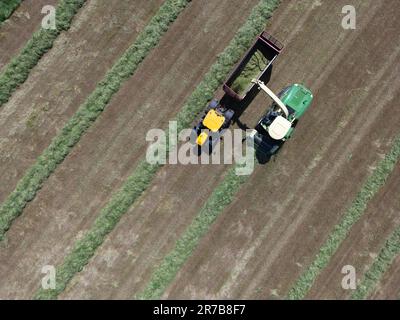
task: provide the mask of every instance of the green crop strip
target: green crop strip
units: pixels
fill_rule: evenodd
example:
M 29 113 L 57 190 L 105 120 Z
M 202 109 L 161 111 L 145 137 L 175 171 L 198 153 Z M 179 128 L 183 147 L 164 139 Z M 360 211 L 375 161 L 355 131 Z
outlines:
M 169 26 L 177 17 L 191 0 L 166 0 L 159 10 L 142 32 L 138 36 L 134 43 L 123 55 L 106 75 L 104 79 L 100 82 L 92 93 L 68 122 L 57 137 L 55 137 L 50 145 L 38 158 L 35 164 L 31 167 L 20 181 L 15 189 L 0 207 L 0 238 L 4 238 L 4 235 L 11 225 L 12 221 L 21 214 L 24 208 L 29 201 L 33 200 L 36 194 L 46 180 L 69 153 L 72 148 L 80 139 L 83 134 L 98 117 L 106 107 L 111 98 L 120 88 L 123 82 L 131 76 L 148 53 L 152 49 L 157 45 L 162 36 L 167 30 Z
M 312 286 L 315 280 L 320 273 L 328 264 L 330 260 L 350 231 L 352 227 L 360 218 L 365 211 L 368 203 L 385 183 L 388 177 L 393 170 L 395 165 L 398 161 L 400 156 L 400 136 L 395 141 L 393 147 L 368 178 L 357 195 L 355 199 L 338 224 L 334 228 L 327 240 L 320 249 L 315 259 L 305 272 L 299 278 L 291 289 L 288 294 L 288 299 L 303 299 Z
M 76 273 L 81 271 L 95 253 L 96 249 L 102 244 L 109 232 L 111 232 L 122 216 L 148 187 L 161 165 L 152 165 L 143 160 L 134 171 L 122 187 L 112 198 L 108 204 L 101 211 L 93 226 L 83 238 L 75 244 L 73 250 L 65 259 L 62 265 L 57 268 L 57 287 L 53 290 L 39 290 L 34 298 L 41 299 L 55 299 L 63 290 Z M 231 70 L 251 44 L 254 39 L 264 28 L 273 11 L 279 4 L 280 0 L 261 0 L 259 4 L 255 7 L 245 24 L 239 30 L 223 53 L 218 56 L 217 61 L 211 68 L 189 98 L 175 119 L 178 123 L 178 131 L 189 126 L 212 98 L 214 93 L 222 83 Z
M 250 59 L 240 74 L 235 80 L 232 85 L 232 89 L 240 95 L 243 95 L 246 91 L 251 83 L 251 80 L 258 77 L 260 73 L 264 70 L 268 63 L 267 57 L 264 57 L 261 51 L 257 50 Z
M 62 0 L 56 10 L 56 30 L 48 30 L 41 28 L 33 34 L 32 38 L 28 42 L 17 57 L 13 58 L 9 64 L 5 67 L 3 72 L 0 76 L 0 107 L 9 100 L 12 94 L 28 77 L 30 72 L 37 64 L 43 55 L 52 47 L 54 42 L 60 33 L 69 29 L 73 18 L 79 9 L 82 7 L 86 0 Z
M 378 282 L 382 277 L 397 255 L 400 255 L 400 228 L 397 228 L 387 240 L 384 246 L 381 250 L 378 256 L 368 271 L 367 271 L 361 284 L 357 286 L 356 290 L 351 297 L 353 299 L 365 299 L 372 291 L 375 287 Z
M 10 17 L 12 14 L 18 7 L 21 4 L 22 0 L 9 0 L 5 2 L 3 0 L 0 4 L 0 24 Z

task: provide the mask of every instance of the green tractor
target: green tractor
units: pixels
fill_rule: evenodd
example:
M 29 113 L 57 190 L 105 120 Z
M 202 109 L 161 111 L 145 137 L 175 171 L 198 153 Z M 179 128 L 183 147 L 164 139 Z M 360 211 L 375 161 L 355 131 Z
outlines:
M 296 84 L 286 87 L 276 96 L 261 80 L 254 80 L 252 81 L 274 101 L 265 114 L 259 121 L 255 128 L 249 136 L 254 140 L 256 150 L 261 152 L 269 156 L 276 154 L 276 153 L 286 140 L 290 138 L 298 121 L 308 108 L 313 100 L 313 96 L 310 90 L 300 84 Z

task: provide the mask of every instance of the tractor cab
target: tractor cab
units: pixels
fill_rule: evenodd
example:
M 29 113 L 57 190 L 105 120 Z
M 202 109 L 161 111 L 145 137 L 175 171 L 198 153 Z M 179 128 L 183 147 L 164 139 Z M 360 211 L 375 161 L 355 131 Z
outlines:
M 292 122 L 291 120 L 294 110 L 288 107 L 287 108 L 288 112 L 288 116 L 282 112 L 279 106 L 274 102 L 268 111 L 259 121 L 258 126 L 260 131 L 265 135 L 270 135 L 273 139 L 278 140 L 284 139 L 289 132 L 292 126 Z

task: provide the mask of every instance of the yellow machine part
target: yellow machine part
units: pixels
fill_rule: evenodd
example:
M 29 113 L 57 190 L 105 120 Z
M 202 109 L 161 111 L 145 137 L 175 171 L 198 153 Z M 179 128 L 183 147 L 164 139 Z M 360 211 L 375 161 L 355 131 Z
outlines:
M 196 143 L 201 146 L 204 144 L 208 137 L 207 133 L 203 132 L 202 131 L 196 140 Z
M 206 116 L 203 121 L 203 125 L 213 132 L 217 132 L 222 126 L 225 120 L 225 118 L 224 116 L 219 114 L 213 109 L 211 109 Z

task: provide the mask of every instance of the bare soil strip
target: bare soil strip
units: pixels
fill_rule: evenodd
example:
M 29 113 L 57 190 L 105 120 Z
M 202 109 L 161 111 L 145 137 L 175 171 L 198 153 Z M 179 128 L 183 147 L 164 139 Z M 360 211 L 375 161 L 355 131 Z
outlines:
M 145 60 L 133 76 L 116 96 L 95 124 L 83 138 L 38 194 L 36 199 L 26 208 L 23 218 L 17 220 L 9 231 L 7 248 L 0 254 L 1 260 L 11 262 L 3 268 L 10 280 L 0 286 L 0 296 L 18 296 L 31 297 L 33 293 L 40 283 L 40 270 L 43 264 L 59 264 L 75 242 L 92 224 L 99 211 L 105 204 L 114 190 L 118 188 L 143 156 L 146 147 L 145 134 L 148 129 L 158 127 L 163 128 L 182 106 L 184 102 L 207 71 L 218 53 L 222 51 L 246 17 L 243 13 L 248 13 L 256 1 L 238 1 L 236 6 L 232 6 L 231 0 L 202 3 L 193 1 L 170 28 L 159 45 Z M 23 275 L 15 270 L 13 266 L 20 264 Z M 40 235 L 36 230 L 43 230 Z M 218 42 L 209 40 L 217 38 Z M 30 254 L 26 255 L 28 246 Z M 226 32 L 220 33 L 224 27 Z M 24 239 L 21 245 L 21 235 Z
M 34 31 L 40 27 L 41 21 L 44 16 L 41 12 L 42 8 L 46 5 L 51 5 L 55 6 L 59 0 L 24 0 L 8 19 L 1 24 L 0 31 L 0 74 L 2 69 L 20 50 L 31 37 Z

